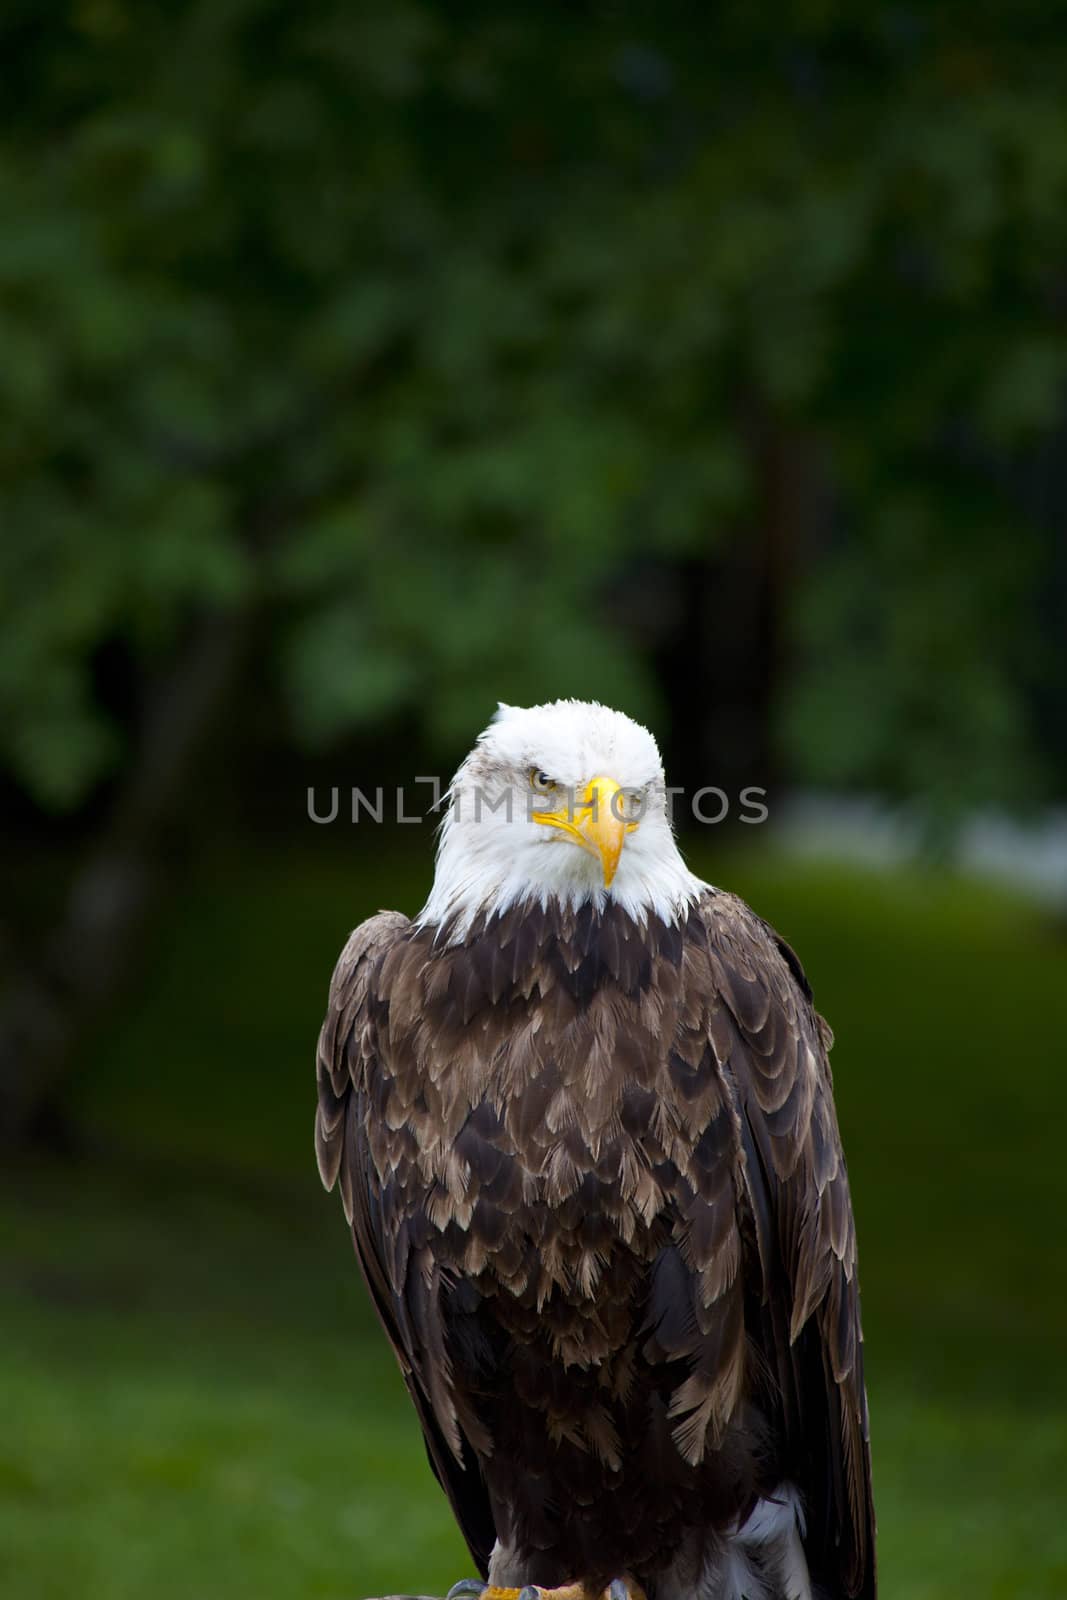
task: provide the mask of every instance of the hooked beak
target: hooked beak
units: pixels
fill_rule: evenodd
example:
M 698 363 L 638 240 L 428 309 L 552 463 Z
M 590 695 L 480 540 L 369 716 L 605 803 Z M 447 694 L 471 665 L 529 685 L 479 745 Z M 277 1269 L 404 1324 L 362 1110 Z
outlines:
M 636 822 L 626 822 L 620 801 L 616 798 L 622 793 L 620 785 L 611 778 L 603 775 L 591 779 L 581 799 L 570 800 L 561 810 L 549 812 L 535 809 L 532 813 L 533 821 L 558 828 L 601 862 L 605 888 L 610 886 L 617 869 L 626 834 L 637 826 Z

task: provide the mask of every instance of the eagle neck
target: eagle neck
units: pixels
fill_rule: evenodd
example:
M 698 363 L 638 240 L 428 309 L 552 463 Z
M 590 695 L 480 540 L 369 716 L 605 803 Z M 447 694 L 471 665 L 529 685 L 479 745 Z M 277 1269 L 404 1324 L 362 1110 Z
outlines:
M 621 869 L 611 890 L 588 881 L 547 887 L 530 882 L 519 867 L 487 875 L 460 854 L 457 837 L 446 821 L 440 845 L 434 883 L 428 899 L 414 920 L 417 927 L 437 929 L 436 943 L 464 943 L 476 928 L 482 928 L 514 911 L 522 915 L 538 911 L 549 920 L 583 916 L 601 917 L 619 911 L 640 927 L 651 920 L 668 925 L 684 922 L 693 906 L 711 886 L 689 871 L 672 838 L 647 875 L 628 875 Z

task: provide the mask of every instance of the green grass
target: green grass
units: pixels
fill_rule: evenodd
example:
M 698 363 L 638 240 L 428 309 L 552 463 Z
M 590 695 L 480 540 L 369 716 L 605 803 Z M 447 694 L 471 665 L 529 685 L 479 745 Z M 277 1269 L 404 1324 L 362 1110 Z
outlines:
M 392 1591 L 441 1592 L 470 1566 L 428 1469 L 397 1372 L 362 1295 L 337 1203 L 319 1192 L 310 1145 L 313 1045 L 331 962 L 349 925 L 381 904 L 414 909 L 428 880 L 430 837 L 413 831 L 368 857 L 338 858 L 333 840 L 303 854 L 204 862 L 149 950 L 147 982 L 85 1067 L 75 1103 L 97 1151 L 75 1166 L 23 1166 L 0 1177 L 0 1593 L 8 1600 L 349 1600 Z M 697 864 L 744 894 L 798 946 L 838 1039 L 833 1061 L 859 1223 L 884 1596 L 894 1600 L 970 1597 L 1047 1600 L 1067 1594 L 1067 1406 L 1063 1138 L 1067 989 L 1063 933 L 1010 898 L 949 877 L 866 874 L 751 857 Z

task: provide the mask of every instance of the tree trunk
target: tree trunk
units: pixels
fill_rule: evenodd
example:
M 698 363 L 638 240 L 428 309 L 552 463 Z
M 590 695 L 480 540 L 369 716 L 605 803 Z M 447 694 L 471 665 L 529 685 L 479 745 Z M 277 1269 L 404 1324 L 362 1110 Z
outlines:
M 680 617 L 658 661 L 670 698 L 674 726 L 667 754 L 671 779 L 692 794 L 708 784 L 721 788 L 730 798 L 730 817 L 736 819 L 739 791 L 749 784 L 773 791 L 779 778 L 776 721 L 788 665 L 788 641 L 785 630 L 791 592 L 812 528 L 824 511 L 813 442 L 778 422 L 758 398 L 748 397 L 740 424 L 755 485 L 753 512 L 745 525 L 685 564 L 679 575 Z
M 223 718 L 243 656 L 251 621 L 248 611 L 203 620 L 168 673 L 150 707 L 135 762 L 102 835 L 76 873 L 59 922 L 37 956 L 13 975 L 0 1028 L 0 1148 L 12 1149 L 38 1138 L 60 1139 L 69 1132 L 62 1108 L 62 1091 L 72 1063 L 104 1008 L 118 991 L 134 959 L 148 919 L 172 863 L 174 831 L 184 814 L 201 751 Z

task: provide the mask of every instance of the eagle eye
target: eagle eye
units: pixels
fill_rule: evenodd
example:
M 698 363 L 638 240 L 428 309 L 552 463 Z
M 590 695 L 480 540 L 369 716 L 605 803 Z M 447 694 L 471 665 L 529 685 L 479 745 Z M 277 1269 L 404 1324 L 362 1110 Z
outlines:
M 648 801 L 648 788 L 631 788 L 620 791 L 621 817 L 626 820 L 641 820 L 644 815 Z
M 530 784 L 532 789 L 539 793 L 546 794 L 554 792 L 558 786 L 555 780 L 543 771 L 536 769 L 531 769 L 529 775 Z

